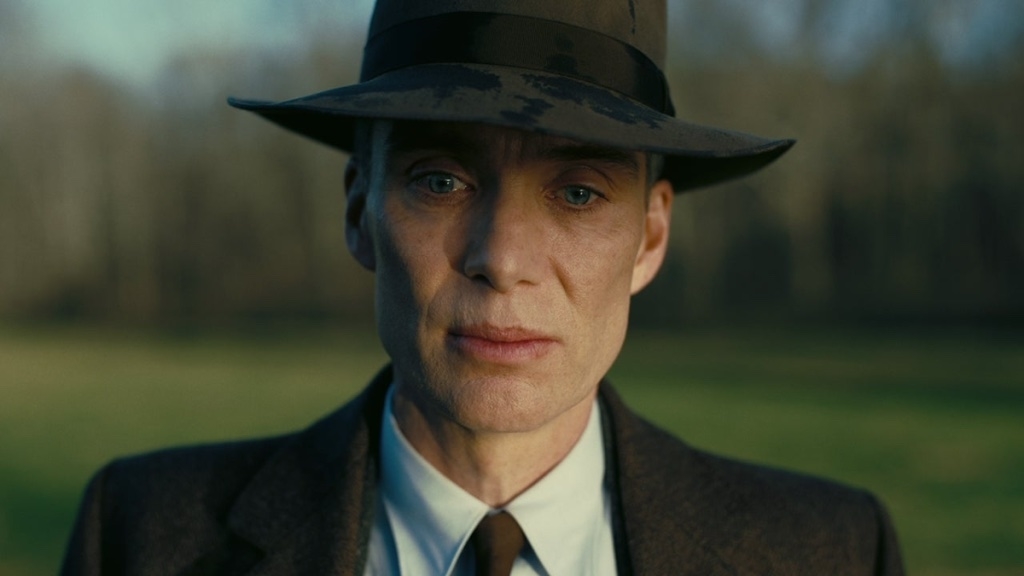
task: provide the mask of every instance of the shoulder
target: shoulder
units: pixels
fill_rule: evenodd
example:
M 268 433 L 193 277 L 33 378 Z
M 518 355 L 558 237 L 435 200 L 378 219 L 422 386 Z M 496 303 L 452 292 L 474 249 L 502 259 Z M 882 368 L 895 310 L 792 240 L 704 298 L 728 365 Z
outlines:
M 204 502 L 211 505 L 222 500 L 228 501 L 276 451 L 294 435 L 170 448 L 113 460 L 99 471 L 94 482 L 101 482 L 104 494 L 115 495 L 122 505 L 143 508 L 151 507 L 151 502 L 173 507 L 184 504 L 188 501 Z
M 302 431 L 281 436 L 167 449 L 115 460 L 95 474 L 83 498 L 65 557 L 63 574 L 130 573 L 178 573 L 192 565 L 202 573 L 223 573 L 219 567 L 247 565 L 318 513 L 328 495 L 340 500 L 358 522 L 372 472 L 372 461 L 388 374 L 385 370 L 363 393 Z
M 869 492 L 825 478 L 731 458 L 697 449 L 637 416 L 635 421 L 620 431 L 626 433 L 620 442 L 622 466 L 632 469 L 630 475 L 643 476 L 648 487 L 666 495 L 677 494 L 681 497 L 697 494 L 720 507 L 721 516 L 743 523 L 756 519 L 769 520 L 776 526 L 784 525 L 793 530 L 803 530 L 818 526 L 840 526 L 871 521 L 878 502 Z
M 822 521 L 847 509 L 852 512 L 873 504 L 873 498 L 863 490 L 817 476 L 737 459 L 705 451 L 694 447 L 652 424 L 638 417 L 632 426 L 632 449 L 622 457 L 647 469 L 647 476 L 664 484 L 659 487 L 672 491 L 705 491 L 734 503 L 733 512 L 766 512 L 773 507 L 785 508 L 788 515 L 823 515 Z
M 103 556 L 127 557 L 135 550 L 147 549 L 167 538 L 181 542 L 180 534 L 189 534 L 188 542 L 198 546 L 223 538 L 225 521 L 238 497 L 256 474 L 291 436 L 172 448 L 118 459 L 111 462 L 98 471 L 90 482 L 83 500 L 72 543 L 73 549 L 75 539 L 101 537 L 107 549 Z M 188 545 L 182 544 L 181 548 L 184 553 Z
M 625 522 L 630 541 L 652 539 L 665 543 L 664 534 L 674 539 L 684 539 L 697 548 L 692 554 L 704 553 L 708 562 L 722 571 L 768 570 L 777 574 L 804 574 L 811 567 L 824 573 L 843 574 L 901 573 L 899 553 L 891 523 L 882 504 L 870 492 L 820 477 L 737 460 L 697 449 L 627 410 L 617 398 L 605 395 L 614 433 L 615 460 Z
M 96 473 L 87 487 L 65 554 L 62 574 L 140 573 L 160 564 L 169 573 L 181 569 L 216 543 L 227 541 L 228 537 L 224 524 L 234 502 L 254 475 L 288 438 L 284 437 L 176 448 L 113 460 Z
M 91 483 L 102 489 L 102 494 L 117 499 L 120 508 L 180 510 L 191 507 L 203 508 L 212 513 L 226 514 L 226 509 L 257 477 L 266 483 L 293 476 L 299 478 L 319 475 L 327 463 L 343 459 L 348 451 L 366 452 L 367 433 L 374 434 L 374 422 L 379 419 L 378 409 L 383 393 L 380 386 L 372 386 L 363 393 L 304 429 L 277 436 L 170 448 L 114 460 L 99 471 Z

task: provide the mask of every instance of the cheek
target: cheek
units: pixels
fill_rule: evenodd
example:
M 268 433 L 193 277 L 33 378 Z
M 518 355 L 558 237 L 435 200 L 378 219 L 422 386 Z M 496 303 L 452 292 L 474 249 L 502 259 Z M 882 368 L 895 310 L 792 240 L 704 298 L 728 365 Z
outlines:
M 382 332 L 382 340 L 387 340 L 384 347 L 407 346 L 419 338 L 418 333 L 429 319 L 432 307 L 436 307 L 449 267 L 445 252 L 438 248 L 444 241 L 444 229 L 437 222 L 404 213 L 400 208 L 392 205 L 375 210 L 374 234 L 376 260 L 376 301 L 378 325 Z
M 577 391 L 590 392 L 596 383 L 607 374 L 621 350 L 627 332 L 629 309 L 629 281 L 625 272 L 629 269 L 622 264 L 623 254 L 615 254 L 591 267 L 580 280 L 579 288 L 570 294 L 570 303 L 575 319 L 575 328 L 570 348 L 569 366 L 571 370 L 568 380 L 577 382 Z
M 422 277 L 423 255 L 416 251 L 417 243 L 409 242 L 407 226 L 399 225 L 381 210 L 375 210 L 374 225 L 374 247 L 376 260 L 375 281 L 375 301 L 378 329 L 385 348 L 394 356 L 407 346 L 410 339 L 414 338 L 417 322 L 422 313 L 423 305 L 418 291 L 423 290 L 426 279 Z
M 373 205 L 375 247 L 378 264 L 377 276 L 378 290 L 400 289 L 402 293 L 411 294 L 414 287 L 419 287 L 424 280 L 424 271 L 430 269 L 429 263 L 430 251 L 425 248 L 435 242 L 431 235 L 431 227 L 424 224 L 402 210 L 400 203 L 394 200 L 386 201 Z
M 581 289 L 583 296 L 580 300 L 581 305 L 587 307 L 583 313 L 587 315 L 587 333 L 583 336 L 590 340 L 594 346 L 599 348 L 620 346 L 625 334 L 628 322 L 630 299 L 631 273 L 632 267 L 626 263 L 630 261 L 629 254 L 617 254 L 608 258 L 605 265 L 594 271 L 587 286 Z
M 599 232 L 588 235 L 584 242 L 577 240 L 580 250 L 565 255 L 560 266 L 563 284 L 570 299 L 580 307 L 588 309 L 591 315 L 599 319 L 604 316 L 612 316 L 613 309 L 628 307 L 633 271 L 641 238 L 638 228 L 620 224 L 606 227 Z
M 627 330 L 633 268 L 640 241 L 639 234 L 631 228 L 624 226 L 619 228 L 611 227 L 605 233 L 593 236 L 588 244 L 586 253 L 566 259 L 562 266 L 564 286 L 577 321 L 578 352 L 596 363 L 593 367 L 600 378 L 610 366 L 622 345 Z

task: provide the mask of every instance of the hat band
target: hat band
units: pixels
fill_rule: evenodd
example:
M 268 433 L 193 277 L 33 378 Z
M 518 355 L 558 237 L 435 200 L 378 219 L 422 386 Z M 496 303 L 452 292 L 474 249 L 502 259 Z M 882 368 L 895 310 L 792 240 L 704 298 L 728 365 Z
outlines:
M 658 66 L 639 50 L 612 37 L 580 27 L 538 18 L 504 14 L 457 12 L 408 21 L 382 31 L 367 41 L 364 51 L 361 80 L 365 82 L 385 73 L 411 66 L 448 63 L 500 65 L 552 73 L 596 84 L 620 93 L 665 114 L 673 114 L 665 78 Z

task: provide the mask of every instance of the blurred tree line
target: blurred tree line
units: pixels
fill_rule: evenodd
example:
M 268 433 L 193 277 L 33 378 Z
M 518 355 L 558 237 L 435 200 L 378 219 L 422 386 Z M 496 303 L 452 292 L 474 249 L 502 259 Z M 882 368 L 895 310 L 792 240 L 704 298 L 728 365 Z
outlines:
M 949 15 L 950 1 L 901 0 L 897 19 L 857 66 L 843 68 L 827 61 L 819 47 L 831 21 L 830 2 L 801 1 L 797 28 L 784 48 L 768 50 L 758 42 L 758 20 L 743 16 L 745 4 L 734 1 L 690 2 L 684 18 L 675 17 L 669 76 L 680 117 L 776 137 L 798 137 L 799 143 L 781 162 L 753 178 L 678 197 L 669 262 L 660 277 L 635 303 L 636 321 L 667 327 L 693 320 L 754 317 L 1024 319 L 1024 127 L 1021 102 L 1024 77 L 1017 31 L 1008 48 L 974 66 L 952 66 L 942 58 L 928 23 Z M 300 139 L 223 103 L 225 94 L 285 98 L 356 81 L 361 39 L 318 33 L 301 55 L 199 50 L 185 53 L 166 68 L 157 83 L 141 91 L 82 66 L 37 67 L 0 55 L 0 317 L 31 319 L 68 318 L 124 322 L 231 321 L 242 318 L 330 318 L 365 321 L 371 314 L 372 277 L 350 260 L 343 243 L 343 156 Z M 0 49 L 29 41 L 7 23 L 16 5 L 0 0 Z

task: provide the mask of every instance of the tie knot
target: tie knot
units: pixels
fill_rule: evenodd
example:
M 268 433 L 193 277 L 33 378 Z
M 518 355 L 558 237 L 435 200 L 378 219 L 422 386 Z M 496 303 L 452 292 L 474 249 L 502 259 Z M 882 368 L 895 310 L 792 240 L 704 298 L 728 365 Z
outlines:
M 486 517 L 478 524 L 471 538 L 471 542 L 476 555 L 476 576 L 509 576 L 515 559 L 525 544 L 525 537 L 521 528 L 513 517 L 506 510 Z

